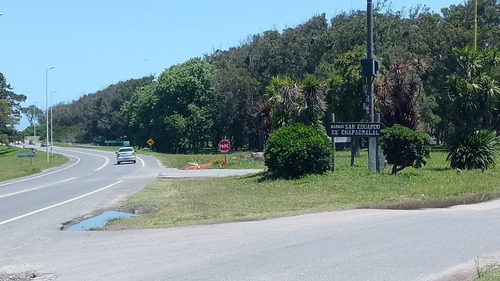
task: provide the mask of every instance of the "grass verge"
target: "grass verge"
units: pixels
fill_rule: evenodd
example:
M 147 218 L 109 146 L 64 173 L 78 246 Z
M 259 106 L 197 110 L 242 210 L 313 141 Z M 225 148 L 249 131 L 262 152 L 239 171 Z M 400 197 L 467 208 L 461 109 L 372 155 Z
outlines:
M 35 174 L 47 169 L 65 164 L 69 159 L 61 155 L 55 153 L 50 158 L 50 163 L 46 163 L 46 155 L 45 151 L 39 150 L 36 153 L 36 157 L 28 158 L 18 158 L 17 155 L 23 155 L 32 154 L 32 150 L 5 146 L 0 146 L 0 168 L 0 181 L 4 181 Z
M 476 278 L 475 281 L 496 281 L 500 280 L 500 266 L 498 265 L 493 265 L 489 267 L 483 272 L 482 271 L 481 277 Z
M 143 152 L 142 153 L 151 155 L 160 161 L 166 168 L 178 168 L 183 167 L 189 163 L 195 162 L 199 164 L 214 163 L 210 168 L 219 168 L 242 169 L 264 169 L 265 167 L 262 162 L 252 161 L 247 160 L 247 158 L 251 153 L 247 151 L 240 151 L 238 152 L 229 153 L 225 156 L 223 154 L 175 154 L 167 154 Z M 222 163 L 224 162 L 224 157 L 227 157 L 227 167 L 223 167 Z
M 205 150 L 204 153 L 198 154 L 167 154 L 151 152 L 147 148 L 139 149 L 135 148 L 137 153 L 139 154 L 152 156 L 159 160 L 166 168 L 180 168 L 185 166 L 189 163 L 195 162 L 201 164 L 211 163 L 213 164 L 210 168 L 248 169 L 264 169 L 265 167 L 262 162 L 254 161 L 250 161 L 246 158 L 252 153 L 247 151 L 242 151 L 230 152 L 225 156 L 220 153 L 210 153 L 214 150 Z M 97 146 L 81 144 L 72 144 L 71 147 L 82 148 L 97 149 L 107 151 L 118 151 L 120 146 Z M 227 157 L 228 166 L 223 166 L 224 158 Z M 57 145 L 68 147 L 68 145 L 63 143 Z
M 298 180 L 285 180 L 269 178 L 265 173 L 248 176 L 208 179 L 172 180 L 158 180 L 124 201 L 123 205 L 125 209 L 138 210 L 144 214 L 140 217 L 116 221 L 105 227 L 109 229 L 133 229 L 160 228 L 207 223 L 253 220 L 318 212 L 360 208 L 405 208 L 438 207 L 483 201 L 498 197 L 500 193 L 500 171 L 498 167 L 485 171 L 457 171 L 449 168 L 445 153 L 439 152 L 433 153 L 426 166 L 420 169 L 408 168 L 394 176 L 388 171 L 380 173 L 370 172 L 367 167 L 367 158 L 366 151 L 356 161 L 356 165 L 351 168 L 349 151 L 337 152 L 337 172 L 320 175 L 311 175 Z M 166 155 L 164 161 L 174 161 Z

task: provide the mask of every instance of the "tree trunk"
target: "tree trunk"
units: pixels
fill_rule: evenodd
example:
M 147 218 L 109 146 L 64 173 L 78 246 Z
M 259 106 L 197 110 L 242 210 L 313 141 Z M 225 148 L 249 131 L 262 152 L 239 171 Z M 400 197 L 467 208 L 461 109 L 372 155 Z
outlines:
M 391 174 L 396 174 L 398 170 L 397 171 L 397 166 L 398 165 L 394 164 L 392 169 Z

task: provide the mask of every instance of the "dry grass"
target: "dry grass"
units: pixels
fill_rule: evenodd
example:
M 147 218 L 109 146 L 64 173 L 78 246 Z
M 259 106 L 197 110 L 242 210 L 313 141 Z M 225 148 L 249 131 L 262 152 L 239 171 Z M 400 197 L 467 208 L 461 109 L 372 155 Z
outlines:
M 353 168 L 349 164 L 349 152 L 339 152 L 337 156 L 337 172 L 310 176 L 294 181 L 269 178 L 265 173 L 249 176 L 209 179 L 173 180 L 159 180 L 149 185 L 143 190 L 127 199 L 123 204 L 129 209 L 148 210 L 148 213 L 140 217 L 115 222 L 107 228 L 114 229 L 161 228 L 174 226 L 233 221 L 255 220 L 275 217 L 317 212 L 370 207 L 399 208 L 442 207 L 450 205 L 482 201 L 497 197 L 500 193 L 500 171 L 498 167 L 484 172 L 478 171 L 463 171 L 459 173 L 453 169 L 449 169 L 445 154 L 440 152 L 433 153 L 426 167 L 419 169 L 409 168 L 398 174 L 392 176 L 389 172 L 377 173 L 368 171 L 366 152 Z

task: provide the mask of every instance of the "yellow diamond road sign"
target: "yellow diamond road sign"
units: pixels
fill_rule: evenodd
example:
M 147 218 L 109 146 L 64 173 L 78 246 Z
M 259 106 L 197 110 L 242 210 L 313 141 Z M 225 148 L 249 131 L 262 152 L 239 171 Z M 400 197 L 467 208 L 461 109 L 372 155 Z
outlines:
M 151 146 L 154 144 L 154 141 L 150 138 L 147 142 L 148 145 Z

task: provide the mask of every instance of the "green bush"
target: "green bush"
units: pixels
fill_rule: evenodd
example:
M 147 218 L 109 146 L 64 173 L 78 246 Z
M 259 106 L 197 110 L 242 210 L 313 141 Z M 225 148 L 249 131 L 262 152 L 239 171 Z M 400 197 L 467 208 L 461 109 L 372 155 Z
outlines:
M 419 168 L 426 164 L 424 158 L 428 158 L 430 154 L 429 138 L 428 134 L 420 132 L 416 132 L 406 127 L 397 124 L 392 127 L 388 128 L 382 130 L 383 135 L 379 138 L 380 144 L 384 151 L 388 163 L 393 164 L 392 173 L 393 174 L 404 169 L 404 168 L 412 166 L 416 168 Z
M 7 144 L 9 143 L 8 139 L 8 135 L 4 134 L 0 134 L 0 144 Z
M 282 127 L 270 136 L 265 151 L 265 164 L 270 172 L 275 176 L 289 179 L 302 177 L 308 174 L 322 174 L 330 169 L 333 153 L 333 149 L 331 144 L 327 137 L 321 132 L 311 127 L 306 126 L 302 124 L 297 124 L 292 126 Z
M 446 149 L 448 153 L 447 161 L 449 161 L 452 168 L 465 169 L 469 170 L 476 169 L 487 169 L 494 166 L 496 164 L 495 159 L 496 154 L 499 152 L 499 147 L 500 139 L 491 131 L 485 130 L 469 133 L 462 131 L 454 131 L 448 135 L 446 143 Z

